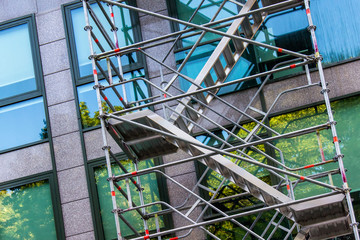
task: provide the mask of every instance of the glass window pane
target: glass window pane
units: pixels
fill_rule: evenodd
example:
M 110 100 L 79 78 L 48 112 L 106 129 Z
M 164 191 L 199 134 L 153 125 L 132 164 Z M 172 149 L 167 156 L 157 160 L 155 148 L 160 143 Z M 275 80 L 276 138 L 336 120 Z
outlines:
M 93 89 L 94 83 L 90 83 L 88 84 L 82 85 L 77 88 L 79 99 L 80 110 L 81 114 L 82 124 L 84 128 L 95 126 L 101 123 L 97 117 L 99 113 L 95 90 Z M 126 83 L 125 85 L 127 100 L 129 102 L 141 100 L 149 97 L 149 94 L 147 86 L 144 81 L 135 81 L 137 82 Z M 124 107 L 122 103 L 112 89 L 106 89 L 104 93 L 116 110 L 120 110 Z M 124 74 L 124 79 L 130 79 L 144 74 L 143 70 Z M 124 97 L 122 86 L 117 86 L 116 88 L 121 96 Z M 103 101 L 105 111 L 111 112 L 105 101 Z M 108 84 L 106 80 L 103 80 L 99 82 L 102 85 L 107 86 Z M 118 78 L 113 78 L 113 83 L 118 82 Z
M 91 62 L 88 58 L 90 54 L 87 31 L 83 31 L 85 24 L 83 8 L 77 8 L 70 11 L 73 25 L 77 57 L 80 78 L 92 74 L 92 69 Z M 117 47 L 122 47 L 134 43 L 134 33 L 129 10 L 113 6 L 114 12 L 115 24 L 118 28 L 117 34 L 119 42 Z M 111 27 L 102 13 L 99 6 L 96 4 L 92 4 L 90 5 L 112 41 L 114 39 Z M 92 20 L 90 16 L 90 24 L 93 28 L 94 33 L 98 39 L 105 51 L 111 50 L 110 46 L 102 35 L 96 24 Z M 137 58 L 135 53 L 132 54 L 121 56 L 122 66 L 137 62 Z M 94 50 L 97 54 L 101 52 L 97 45 L 94 43 Z M 106 61 L 102 61 L 101 63 L 104 69 L 106 68 Z M 117 61 L 113 56 L 113 63 L 117 66 Z M 106 4 L 103 4 L 104 9 L 108 11 Z
M 30 41 L 29 30 L 28 23 L 5 29 L 0 31 L 0 44 L 1 48 L 0 69 L 0 99 L 3 99 L 36 90 L 37 88 L 34 71 L 34 66 Z
M 311 2 L 311 8 L 314 24 L 318 26 L 316 33 L 320 52 L 323 56 L 325 63 L 332 63 L 360 56 L 360 35 L 357 33 L 360 25 L 360 16 L 358 12 L 360 8 L 360 1 L 352 0 L 344 0 L 340 1 L 334 0 L 318 0 Z
M 116 239 L 116 232 L 114 216 L 112 212 L 112 204 L 109 183 L 107 180 L 108 176 L 106 166 L 95 168 L 95 176 L 96 184 L 100 205 L 101 217 L 105 235 L 105 239 Z M 143 189 L 145 205 L 146 204 L 160 200 L 160 197 L 157 179 L 155 173 L 145 175 L 140 177 Z M 137 231 L 142 232 L 144 231 L 144 227 L 143 222 L 139 214 L 135 211 L 132 211 L 122 214 L 131 224 Z M 128 207 L 126 198 L 118 191 L 116 193 L 118 208 L 127 209 Z M 140 205 L 139 193 L 133 184 L 130 184 L 132 200 L 136 205 Z M 120 220 L 122 235 L 127 236 L 134 235 L 133 231 Z M 148 168 L 154 166 L 154 160 L 147 160 L 139 162 L 139 169 Z M 129 160 L 123 160 L 121 162 L 129 172 L 134 171 L 132 162 Z M 148 219 L 149 230 L 156 230 L 155 218 Z M 155 205 L 146 209 L 149 213 L 161 210 L 160 205 Z M 119 167 L 114 165 L 113 168 L 113 174 L 118 175 L 123 174 Z M 126 192 L 126 185 L 124 181 L 118 182 L 119 186 Z M 161 216 L 159 219 L 159 224 L 161 228 L 165 226 L 164 220 Z
M 31 239 L 43 240 L 56 239 L 56 233 L 50 188 L 49 182 L 45 180 L 13 188 L 0 190 L 0 239 L 12 239 L 16 240 Z
M 340 146 L 342 152 L 345 156 L 344 161 L 345 168 L 351 170 L 347 173 L 349 184 L 353 190 L 360 190 L 360 184 L 356 173 L 360 172 L 360 168 L 357 162 L 357 153 L 356 149 L 359 144 L 360 134 L 355 130 L 359 128 L 360 123 L 356 120 L 360 113 L 360 97 L 354 97 L 333 102 L 332 106 L 334 113 L 334 119 L 339 122 L 336 126 L 338 135 L 341 142 Z M 306 135 L 295 137 L 288 139 L 282 139 L 275 142 L 276 147 L 280 148 L 284 155 L 286 165 L 294 168 L 322 162 L 318 141 L 317 133 L 312 133 Z M 270 122 L 270 126 L 281 133 L 285 133 L 324 123 L 328 121 L 325 105 L 318 106 L 309 108 L 286 114 L 271 118 Z M 331 130 L 325 130 L 320 132 L 320 138 L 326 160 L 331 160 L 335 155 Z M 302 183 L 295 190 L 296 198 L 302 198 L 321 193 L 327 192 L 329 190 L 307 183 Z M 330 164 L 308 169 L 297 173 L 301 175 L 305 175 L 314 174 L 329 170 L 338 168 L 338 163 L 330 163 Z M 342 185 L 341 179 L 339 175 L 335 175 L 333 178 L 335 185 L 340 186 Z M 329 183 L 329 178 L 323 178 L 319 180 Z
M 3 150 L 19 146 L 40 140 L 48 138 L 47 130 L 47 126 L 44 108 L 43 97 L 37 98 L 13 104 L 0 108 L 0 130 L 1 134 L 0 141 L 0 151 Z

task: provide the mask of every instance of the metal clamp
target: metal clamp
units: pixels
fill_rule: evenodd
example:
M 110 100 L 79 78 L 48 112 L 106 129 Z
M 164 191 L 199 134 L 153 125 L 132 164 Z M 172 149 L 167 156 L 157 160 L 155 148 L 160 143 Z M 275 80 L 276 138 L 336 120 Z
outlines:
M 97 88 L 101 90 L 104 90 L 104 86 L 100 84 L 95 84 L 93 87 L 94 90 L 98 89 Z
M 323 89 L 319 92 L 322 94 L 326 93 L 325 92 L 329 93 L 330 91 L 330 89 L 326 88 L 324 89 Z
M 335 155 L 333 159 L 336 161 L 338 161 L 339 158 L 344 158 L 344 155 L 342 154 L 338 154 L 340 155 Z
M 106 150 L 106 149 L 110 150 L 111 148 L 111 146 L 104 146 L 103 145 L 102 150 Z
M 84 28 L 85 31 L 90 30 L 88 29 L 93 30 L 93 27 L 89 25 L 86 25 Z
M 307 29 L 310 33 L 312 29 L 315 31 L 317 27 L 315 26 L 317 25 L 311 25 L 307 27 Z

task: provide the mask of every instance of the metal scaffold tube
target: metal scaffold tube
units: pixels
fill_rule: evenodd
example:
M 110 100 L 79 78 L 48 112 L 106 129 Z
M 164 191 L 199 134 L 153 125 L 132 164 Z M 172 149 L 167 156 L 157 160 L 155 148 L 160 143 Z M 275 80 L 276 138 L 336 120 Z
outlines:
M 320 78 L 321 86 L 322 90 L 321 91 L 324 97 L 326 107 L 333 139 L 333 143 L 335 147 L 336 155 L 342 178 L 343 185 L 343 189 L 345 193 L 350 216 L 351 220 L 351 225 L 356 240 L 359 240 L 358 223 L 356 220 L 351 198 L 350 194 L 350 190 L 347 180 L 345 168 L 343 162 L 343 156 L 341 152 L 338 135 L 336 129 L 336 123 L 334 119 L 329 97 L 328 93 L 329 91 L 327 87 L 327 82 L 326 84 L 324 73 L 322 65 L 322 59 L 319 50 L 315 33 L 315 26 L 312 20 L 309 2 L 309 0 L 304 0 L 304 3 L 309 26 L 308 28 L 311 34 L 312 41 L 315 53 L 315 56 Z
M 105 119 L 100 119 L 104 153 L 106 161 L 108 174 L 109 178 L 113 176 L 111 166 L 110 156 L 109 151 L 110 151 L 106 135 L 105 128 Z M 91 32 L 92 32 L 92 27 L 89 20 L 88 13 L 88 5 L 86 0 L 82 0 L 85 19 L 86 24 L 85 29 L 87 31 L 90 50 L 90 54 L 93 55 L 95 50 L 93 48 Z M 117 212 L 113 212 L 117 234 L 117 240 L 123 240 L 122 234 L 121 234 L 119 218 Z M 111 181 L 109 181 L 112 203 L 113 209 L 117 209 L 116 197 L 115 194 L 114 183 Z M 91 60 L 94 80 L 95 86 L 100 86 L 99 85 L 98 75 L 96 68 L 95 60 L 93 57 Z M 97 105 L 98 103 L 99 114 L 102 115 L 103 113 L 101 97 L 100 88 L 96 87 Z
M 207 226 L 226 221 L 245 232 L 240 238 L 273 239 L 280 231 L 284 240 L 306 229 L 310 238 L 324 225 L 326 229 L 344 221 L 351 226 L 341 235 L 353 233 L 356 239 L 360 240 L 349 188 L 327 87 L 309 6 L 309 0 L 252 0 L 244 1 L 226 0 L 217 3 L 210 1 L 216 7 L 206 23 L 196 24 L 194 20 L 204 6 L 205 0 L 199 0 L 186 21 L 136 7 L 123 1 L 95 0 L 103 16 L 97 16 L 88 0 L 82 0 L 89 44 L 102 138 L 117 238 L 121 240 L 129 238 L 120 231 L 122 224 L 134 233 L 132 239 L 164 239 L 170 234 L 177 234 L 169 240 L 190 239 L 195 228 L 201 229 L 210 238 L 221 240 L 220 236 Z M 258 32 L 268 15 L 300 6 L 305 8 L 315 55 L 310 55 L 255 40 Z M 270 122 L 270 117 L 278 113 L 278 106 L 289 94 L 299 94 L 320 85 L 325 102 L 328 119 L 302 128 L 280 130 Z M 139 42 L 125 41 L 127 46 L 121 46 L 115 19 L 115 11 L 119 9 L 124 22 L 124 11 L 133 11 L 183 25 L 182 30 L 173 33 Z M 276 61 L 262 70 L 250 71 L 239 78 L 229 81 L 230 71 L 236 70 L 235 65 L 250 52 L 249 44 L 271 51 Z M 309 134 L 315 137 L 319 153 L 311 161 L 292 163 L 280 141 L 303 136 Z M 134 73 L 132 79 L 124 79 L 122 56 L 135 54 L 149 60 L 160 69 L 160 84 Z M 185 192 L 180 202 L 172 205 L 159 197 L 147 196 L 150 186 L 142 176 L 153 174 Z M 189 162 L 199 162 L 205 165 L 205 171 L 201 172 L 193 185 L 187 187 L 166 171 Z M 183 71 L 197 49 L 212 41 L 217 45 L 195 78 L 191 77 Z M 266 85 L 273 84 L 270 80 L 277 73 L 284 72 L 302 67 L 304 78 L 292 85 L 280 88 L 266 96 Z M 245 103 L 237 104 L 221 92 L 224 88 L 246 85 L 250 80 L 256 82 L 256 86 L 252 85 Z M 320 209 L 332 208 L 336 204 L 341 205 L 346 216 L 337 216 L 333 222 L 329 216 L 316 216 L 313 222 L 302 217 Z M 295 190 L 302 187 L 305 182 L 330 193 L 296 200 Z M 333 159 L 327 160 L 319 131 L 330 129 L 336 154 Z M 165 214 L 182 218 L 188 225 L 164 229 L 163 222 Z M 128 157 L 132 170 L 122 163 L 120 156 L 110 150 L 109 135 Z M 188 50 L 177 68 L 164 63 L 172 51 L 178 52 Z M 142 168 L 141 161 L 164 156 L 169 154 L 176 154 L 173 160 Z M 164 52 L 162 57 L 156 57 L 147 50 L 165 44 L 170 44 L 168 50 Z M 321 84 L 311 82 L 310 63 L 316 63 Z M 192 45 L 181 49 L 175 49 L 178 42 L 190 36 L 196 38 Z M 237 5 L 235 15 L 218 20 L 221 11 L 232 11 L 227 4 Z M 94 34 L 90 20 L 95 24 L 110 50 L 106 51 L 104 46 Z M 132 211 L 140 217 L 136 224 L 122 214 Z M 118 208 L 116 188 L 124 198 L 125 208 Z M 342 187 L 333 184 L 332 177 L 338 173 L 342 180 Z M 237 201 L 237 207 L 229 210 L 224 207 L 230 200 Z M 210 41 L 203 41 L 208 32 L 219 37 Z M 102 24 L 103 19 L 113 34 L 112 40 Z M 158 94 L 144 94 L 142 84 Z M 245 223 L 238 218 L 251 215 L 252 221 Z M 190 85 L 189 90 L 182 90 L 180 80 Z M 197 141 L 194 134 L 202 134 L 206 140 Z M 266 211 L 267 223 L 258 228 Z M 120 170 L 120 175 L 113 174 L 112 164 Z M 204 220 L 209 209 L 213 214 L 210 220 Z M 103 78 L 108 82 L 108 86 L 102 86 L 99 81 Z M 112 102 L 112 96 L 121 103 L 119 107 Z M 250 206 L 240 204 L 243 199 L 250 201 Z M 167 79 L 163 74 L 163 69 L 172 75 Z M 226 186 L 236 195 L 226 194 Z M 131 67 L 140 73 L 141 66 Z M 128 86 L 133 86 L 134 94 L 129 91 Z M 321 180 L 329 176 L 329 183 Z M 94 46 L 101 50 L 95 54 Z M 320 169 L 325 164 L 332 167 Z M 209 184 L 211 177 L 217 181 Z M 103 7 L 108 4 L 108 13 Z M 336 161 L 339 168 L 333 169 Z M 178 154 L 180 150 L 188 155 Z M 206 192 L 205 196 L 197 190 Z M 285 220 L 291 221 L 285 226 Z

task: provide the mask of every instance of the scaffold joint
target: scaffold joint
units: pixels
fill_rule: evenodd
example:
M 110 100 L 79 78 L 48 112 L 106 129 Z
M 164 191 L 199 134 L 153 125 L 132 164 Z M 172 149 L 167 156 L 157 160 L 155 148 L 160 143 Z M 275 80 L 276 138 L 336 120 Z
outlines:
M 325 92 L 329 93 L 330 91 L 330 89 L 326 88 L 324 89 L 323 89 L 319 92 L 322 94 L 326 93 Z
M 313 28 L 314 32 L 316 29 L 316 25 L 311 25 L 307 27 L 307 29 L 310 33 Z
M 93 88 L 95 91 L 98 87 L 100 90 L 104 90 L 104 86 L 100 84 L 97 84 L 93 86 Z
M 342 154 L 338 154 L 340 155 L 335 155 L 333 159 L 336 161 L 338 161 L 339 158 L 344 158 L 344 155 Z
M 90 30 L 88 29 L 93 30 L 93 27 L 90 25 L 86 25 L 84 28 L 85 31 Z M 88 0 L 86 0 L 86 1 L 87 1 Z
M 329 121 L 329 124 L 332 125 L 336 125 L 338 123 L 335 121 Z
M 356 223 L 351 223 L 348 225 L 352 228 L 354 226 L 358 226 L 359 224 L 359 222 L 354 222 Z
M 115 31 L 116 33 L 118 31 L 118 27 L 113 28 L 110 29 L 112 33 L 113 32 Z
M 106 150 L 106 149 L 110 150 L 111 148 L 111 146 L 104 146 L 103 145 L 102 150 Z
M 98 118 L 101 119 L 106 119 L 108 117 L 106 112 L 104 113 L 99 115 Z

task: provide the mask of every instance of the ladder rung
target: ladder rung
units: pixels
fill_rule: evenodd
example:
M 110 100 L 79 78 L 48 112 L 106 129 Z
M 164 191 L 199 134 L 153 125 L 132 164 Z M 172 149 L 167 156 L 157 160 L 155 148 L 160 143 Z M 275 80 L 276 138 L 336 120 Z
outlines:
M 254 21 L 254 23 L 261 23 L 262 21 L 262 17 L 261 12 L 257 12 L 252 14 Z M 259 6 L 257 1 L 255 1 L 253 7 L 250 9 L 253 10 L 259 9 Z
M 245 16 L 241 24 L 241 27 L 244 32 L 246 38 L 251 38 L 253 35 L 253 30 L 250 22 L 248 16 Z
M 213 69 L 214 68 L 216 74 L 218 78 L 218 81 L 224 79 L 225 79 L 226 76 L 224 68 L 222 64 L 219 59 L 215 62 Z
M 188 105 L 192 108 L 192 109 L 186 108 L 186 112 L 188 116 L 191 120 L 196 121 L 199 117 L 197 113 L 195 111 L 194 107 L 191 101 L 190 101 Z M 193 108 L 194 110 L 192 110 Z
M 209 74 L 204 78 L 204 82 L 206 87 L 210 87 L 214 85 L 214 82 L 211 75 Z
M 228 66 L 232 66 L 236 63 L 235 62 L 231 49 L 229 45 L 227 45 L 224 49 L 223 54 L 226 62 Z
M 240 40 L 236 39 L 232 39 L 234 46 L 236 50 L 236 52 L 242 52 L 244 49 L 244 43 Z M 239 31 L 236 31 L 235 35 L 240 36 L 240 35 Z

